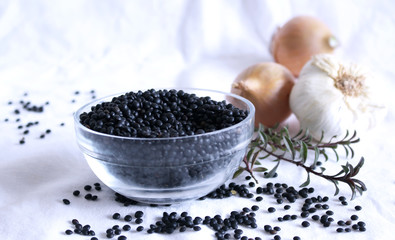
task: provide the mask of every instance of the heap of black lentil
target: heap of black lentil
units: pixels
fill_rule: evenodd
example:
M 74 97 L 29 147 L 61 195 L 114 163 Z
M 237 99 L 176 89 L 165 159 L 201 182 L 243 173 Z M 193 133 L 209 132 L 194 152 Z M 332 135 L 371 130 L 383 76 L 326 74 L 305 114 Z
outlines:
M 85 112 L 80 115 L 80 122 L 86 127 L 99 132 L 114 135 L 127 137 L 158 138 L 175 137 L 200 134 L 210 132 L 229 127 L 242 121 L 248 115 L 247 111 L 238 109 L 231 104 L 228 104 L 224 101 L 219 102 L 213 100 L 209 97 L 199 97 L 194 94 L 190 94 L 180 90 L 157 90 L 151 89 L 146 91 L 130 92 L 114 98 L 109 102 L 100 103 L 92 107 L 90 112 Z

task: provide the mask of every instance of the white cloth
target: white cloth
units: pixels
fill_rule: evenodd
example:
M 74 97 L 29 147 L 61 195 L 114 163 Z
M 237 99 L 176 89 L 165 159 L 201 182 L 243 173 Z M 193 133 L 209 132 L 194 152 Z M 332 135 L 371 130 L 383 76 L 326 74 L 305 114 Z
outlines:
M 254 205 L 260 206 L 257 216 L 258 229 L 243 229 L 247 236 L 273 239 L 263 229 L 264 225 L 280 226 L 282 239 L 290 239 L 297 235 L 304 239 L 392 239 L 394 223 L 395 166 L 393 144 L 395 106 L 392 93 L 395 89 L 393 63 L 395 52 L 395 4 L 391 1 L 251 1 L 95 1 L 91 0 L 53 1 L 3 0 L 0 4 L 0 239 L 22 239 L 90 239 L 75 234 L 68 236 L 63 232 L 71 227 L 71 219 L 76 218 L 83 224 L 90 224 L 100 240 L 105 238 L 105 230 L 116 224 L 123 226 L 125 222 L 110 219 L 113 213 L 118 212 L 123 216 L 142 209 L 145 213 L 143 226 L 147 229 L 151 223 L 155 223 L 164 211 L 188 211 L 192 216 L 221 215 L 226 218 L 230 212 Z M 194 201 L 168 207 L 124 207 L 113 200 L 113 192 L 104 185 L 96 203 L 71 194 L 78 188 L 84 194 L 83 185 L 99 182 L 87 165 L 75 141 L 72 113 L 83 104 L 91 100 L 90 90 L 94 89 L 98 97 L 120 92 L 150 88 L 175 87 L 194 87 L 229 91 L 231 83 L 237 74 L 251 64 L 273 60 L 268 49 L 271 37 L 276 28 L 295 15 L 307 15 L 317 16 L 327 23 L 340 40 L 341 45 L 336 54 L 344 58 L 370 67 L 378 75 L 377 84 L 388 104 L 388 114 L 382 124 L 364 136 L 355 147 L 357 156 L 352 160 L 341 157 L 342 163 L 349 161 L 354 164 L 364 155 L 366 162 L 358 177 L 367 184 L 369 190 L 343 208 L 333 196 L 334 187 L 327 181 L 312 176 L 312 186 L 316 188 L 314 195 L 329 196 L 336 220 L 345 219 L 355 212 L 367 225 L 367 231 L 338 234 L 334 223 L 329 229 L 311 221 L 309 229 L 301 228 L 302 219 L 279 223 L 276 218 L 285 214 L 299 214 L 302 201 L 297 201 L 288 212 L 278 209 L 276 213 L 268 214 L 267 207 L 276 206 L 273 198 L 264 197 L 262 202 L 236 197 L 220 200 Z M 203 225 L 200 232 L 189 231 L 170 235 L 131 231 L 123 234 L 130 239 L 215 239 L 214 232 Z M 284 182 L 298 187 L 305 179 L 304 170 L 283 162 L 279 169 L 279 177 L 272 182 Z M 22 110 L 18 116 L 13 113 L 20 99 L 39 105 L 49 102 L 42 114 Z M 29 121 L 39 121 L 38 125 L 32 127 L 26 136 L 17 127 L 21 124 L 25 125 Z M 341 185 L 341 194 L 350 197 L 348 188 Z M 52 130 L 44 139 L 38 138 L 47 128 Z M 353 210 L 354 205 L 361 205 L 364 211 L 358 212 Z M 63 198 L 71 199 L 68 207 L 62 203 Z M 261 185 L 268 182 L 257 173 Z M 248 183 L 242 176 L 235 182 Z M 26 142 L 23 146 L 18 143 L 24 137 Z M 274 164 L 267 161 L 266 166 L 270 167 Z M 79 89 L 80 95 L 74 94 Z

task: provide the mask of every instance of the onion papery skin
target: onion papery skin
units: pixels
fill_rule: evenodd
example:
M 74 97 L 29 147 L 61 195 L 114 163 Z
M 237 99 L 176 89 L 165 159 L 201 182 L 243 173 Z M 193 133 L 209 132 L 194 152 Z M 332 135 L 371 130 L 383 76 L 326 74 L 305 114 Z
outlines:
M 271 127 L 286 120 L 292 113 L 289 105 L 289 99 L 290 93 L 295 83 L 295 79 L 290 71 L 283 66 L 270 62 L 263 63 L 259 63 L 249 67 L 239 74 L 232 84 L 231 92 L 246 98 L 252 102 L 256 108 L 255 121 L 255 125 L 259 127 L 259 123 L 263 124 L 264 126 Z

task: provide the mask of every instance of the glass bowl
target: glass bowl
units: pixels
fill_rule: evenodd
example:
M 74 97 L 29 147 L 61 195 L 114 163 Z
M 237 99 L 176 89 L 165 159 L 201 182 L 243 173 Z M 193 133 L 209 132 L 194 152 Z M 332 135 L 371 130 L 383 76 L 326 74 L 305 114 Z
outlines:
M 163 138 L 136 138 L 115 136 L 94 131 L 82 125 L 79 118 L 81 113 L 91 111 L 91 107 L 103 102 L 111 101 L 115 97 L 123 94 L 118 94 L 99 99 L 87 104 L 79 109 L 74 115 L 75 128 L 77 141 L 80 148 L 90 167 L 97 177 L 106 185 L 115 191 L 131 199 L 148 204 L 170 204 L 199 198 L 209 193 L 221 185 L 231 177 L 242 161 L 253 134 L 254 128 L 254 117 L 255 109 L 252 103 L 244 98 L 233 94 L 210 90 L 194 89 L 178 89 L 188 93 L 193 93 L 200 97 L 209 97 L 216 101 L 225 101 L 241 109 L 249 111 L 247 117 L 242 121 L 230 127 L 212 132 L 190 136 Z

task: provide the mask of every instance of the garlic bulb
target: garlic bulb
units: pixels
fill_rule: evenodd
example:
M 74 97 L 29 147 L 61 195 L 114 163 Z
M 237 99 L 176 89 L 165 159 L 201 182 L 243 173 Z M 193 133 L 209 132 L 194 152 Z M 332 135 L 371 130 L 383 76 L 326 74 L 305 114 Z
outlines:
M 328 142 L 333 136 L 337 136 L 332 140 L 337 140 L 343 138 L 348 130 L 351 134 L 355 131 L 362 132 L 375 126 L 386 114 L 386 109 L 383 104 L 379 103 L 372 88 L 373 78 L 366 73 L 363 72 L 361 68 L 355 65 L 346 65 L 342 63 L 332 55 L 326 54 L 320 54 L 314 56 L 302 69 L 298 80 L 295 84 L 291 92 L 290 99 L 290 106 L 300 123 L 301 128 L 308 129 L 314 139 L 319 140 L 324 131 L 324 136 L 323 141 Z

